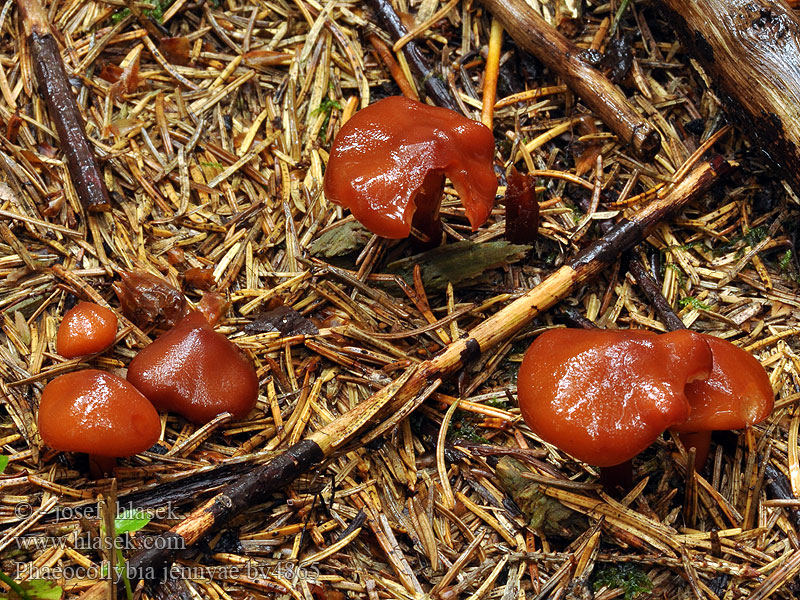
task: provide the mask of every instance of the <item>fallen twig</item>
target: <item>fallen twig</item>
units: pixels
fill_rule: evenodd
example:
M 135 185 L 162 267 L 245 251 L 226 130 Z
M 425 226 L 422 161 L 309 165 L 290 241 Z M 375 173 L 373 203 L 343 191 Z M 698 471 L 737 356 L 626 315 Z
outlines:
M 24 25 L 25 33 L 38 83 L 40 93 L 48 106 L 48 110 L 56 128 L 74 188 L 85 210 L 93 212 L 107 211 L 111 208 L 108 191 L 97 161 L 86 135 L 83 120 L 71 90 L 57 44 L 48 24 L 47 17 L 38 0 L 20 0 L 18 4 Z
M 684 323 L 674 311 L 662 293 L 656 281 L 639 259 L 632 256 L 628 262 L 628 268 L 636 281 L 637 284 L 653 306 L 662 322 L 669 331 L 673 331 L 686 328 Z
M 400 66 L 395 59 L 391 49 L 376 33 L 369 33 L 366 37 L 375 50 L 380 59 L 386 66 L 395 82 L 404 96 L 411 99 L 419 101 L 419 97 L 416 91 L 409 82 Z
M 660 149 L 661 137 L 657 130 L 634 110 L 619 89 L 597 70 L 581 59 L 581 49 L 550 25 L 522 0 L 480 0 L 503 25 L 519 46 L 531 52 L 550 69 L 561 77 L 565 82 L 606 125 L 623 141 L 631 146 L 636 156 L 644 160 L 651 160 Z

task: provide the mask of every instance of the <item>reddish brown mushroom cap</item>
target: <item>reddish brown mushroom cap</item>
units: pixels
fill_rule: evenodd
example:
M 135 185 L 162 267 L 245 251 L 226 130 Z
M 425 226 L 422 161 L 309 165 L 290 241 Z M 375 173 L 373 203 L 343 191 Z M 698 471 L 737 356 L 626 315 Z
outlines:
M 767 373 L 759 362 L 751 355 L 728 341 L 709 335 L 704 335 L 713 355 L 713 368 L 707 380 L 691 382 L 686 388 L 686 394 L 691 406 L 691 411 L 688 418 L 674 427 L 678 432 L 693 432 L 738 429 L 749 427 L 766 419 L 772 411 L 774 403 L 774 394 Z
M 153 406 L 136 388 L 123 378 L 100 370 L 88 369 L 60 375 L 47 384 L 42 394 L 38 417 L 39 431 L 44 443 L 53 449 L 111 457 L 131 456 L 148 449 L 158 440 L 161 429 L 159 416 Z
M 65 314 L 58 328 L 56 343 L 58 353 L 66 358 L 72 358 L 97 353 L 109 348 L 114 342 L 117 329 L 117 316 L 109 309 L 90 302 L 80 302 Z
M 493 169 L 494 141 L 491 131 L 479 122 L 468 119 L 453 111 L 428 105 L 401 97 L 389 97 L 359 111 L 342 127 L 333 144 L 324 180 L 324 192 L 329 199 L 348 208 L 359 221 L 374 233 L 387 238 L 408 238 L 414 213 L 418 211 L 433 219 L 437 215 L 443 176 L 449 177 L 459 194 L 471 226 L 475 229 L 486 221 L 494 204 L 497 182 Z
M 555 329 L 538 336 L 526 353 L 519 371 L 518 384 L 519 405 L 525 422 L 543 439 L 582 461 L 601 467 L 612 466 L 625 462 L 649 446 L 666 429 L 687 419 L 690 408 L 684 392 L 687 382 L 708 376 L 712 366 L 711 350 L 699 334 L 684 330 L 659 335 L 643 331 L 622 331 Z
M 230 411 L 237 420 L 245 417 L 254 406 L 258 395 L 258 380 L 254 367 L 249 358 L 223 335 L 215 331 L 200 313 L 192 312 L 138 353 L 130 363 L 126 378 L 160 410 L 177 412 L 193 422 L 200 424 L 208 422 L 221 413 Z

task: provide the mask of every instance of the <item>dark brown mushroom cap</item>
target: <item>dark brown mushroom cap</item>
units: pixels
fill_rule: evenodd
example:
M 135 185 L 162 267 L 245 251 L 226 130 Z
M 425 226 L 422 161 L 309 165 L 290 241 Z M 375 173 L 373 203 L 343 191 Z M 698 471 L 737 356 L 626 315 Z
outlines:
M 237 419 L 244 418 L 255 405 L 258 394 L 258 379 L 253 364 L 247 356 L 223 335 L 213 329 L 201 313 L 192 312 L 138 353 L 129 364 L 127 379 L 149 399 L 158 410 L 177 412 L 193 422 L 201 424 L 211 420 L 220 413 L 229 412 Z

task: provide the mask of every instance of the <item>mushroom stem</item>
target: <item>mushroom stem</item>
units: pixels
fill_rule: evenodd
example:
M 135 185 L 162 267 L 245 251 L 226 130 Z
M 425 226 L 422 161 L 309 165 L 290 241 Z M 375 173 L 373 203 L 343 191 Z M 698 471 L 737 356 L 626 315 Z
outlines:
M 112 475 L 115 467 L 117 466 L 117 461 L 116 457 L 106 456 L 94 454 L 89 454 L 89 463 L 90 473 L 93 478 L 98 479 L 105 477 L 107 475 Z
M 688 452 L 690 448 L 694 447 L 696 451 L 695 458 L 695 464 L 694 468 L 697 473 L 701 473 L 705 465 L 710 448 L 711 440 L 711 431 L 702 431 L 698 432 L 683 432 L 679 433 L 679 438 L 684 447 Z
M 600 468 L 599 482 L 601 483 L 604 492 L 613 497 L 618 498 L 623 497 L 633 486 L 632 463 L 630 459 L 617 465 Z
M 414 203 L 416 207 L 412 220 L 412 233 L 416 239 L 416 246 L 420 249 L 429 249 L 439 246 L 442 240 L 442 226 L 439 211 L 445 180 L 444 176 L 441 172 L 431 171 L 425 178 L 414 199 Z

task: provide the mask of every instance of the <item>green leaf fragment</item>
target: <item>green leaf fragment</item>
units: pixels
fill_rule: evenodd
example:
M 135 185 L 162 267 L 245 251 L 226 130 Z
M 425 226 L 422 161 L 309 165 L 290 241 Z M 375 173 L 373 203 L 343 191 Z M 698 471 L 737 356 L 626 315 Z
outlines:
M 642 594 L 650 593 L 653 588 L 652 582 L 645 572 L 639 566 L 627 563 L 605 565 L 596 570 L 594 576 L 593 589 L 597 591 L 604 587 L 611 589 L 623 589 L 625 600 L 632 600 Z
M 386 273 L 395 274 L 412 284 L 414 265 L 421 265 L 422 279 L 427 292 L 440 292 L 445 290 L 449 281 L 455 286 L 474 281 L 489 269 L 522 259 L 531 247 L 526 245 L 517 245 L 502 241 L 480 243 L 462 241 L 436 248 L 412 257 L 390 263 L 386 269 Z
M 785 271 L 790 267 L 792 259 L 793 254 L 791 249 L 787 249 L 785 253 L 780 257 L 779 262 L 779 266 L 781 271 Z
M 679 303 L 682 307 L 689 306 L 695 309 L 710 310 L 710 306 L 705 303 L 694 297 L 686 297 L 679 300 Z
M 138 531 L 144 527 L 150 522 L 151 518 L 148 514 L 140 509 L 127 509 L 115 518 L 115 531 L 117 535 Z
M 60 600 L 63 595 L 63 589 L 52 581 L 43 579 L 34 579 L 21 583 L 22 587 L 26 589 L 31 598 L 41 600 Z
M 586 519 L 581 515 L 562 505 L 559 501 L 544 494 L 538 483 L 525 478 L 522 474 L 529 471 L 521 462 L 513 458 L 506 456 L 499 461 L 496 468 L 496 472 L 502 484 L 525 515 L 531 528 L 542 532 L 548 536 L 573 539 L 586 529 L 587 525 Z
M 2 581 L 11 588 L 8 595 L 0 596 L 0 600 L 60 600 L 63 595 L 63 589 L 52 581 L 43 579 L 32 579 L 18 583 L 2 572 L 0 572 L 0 581 Z

